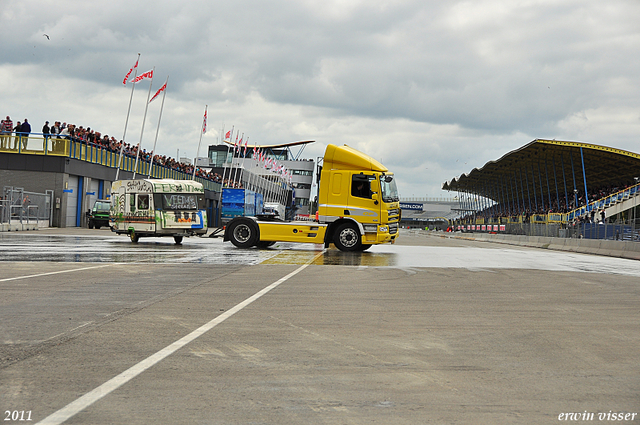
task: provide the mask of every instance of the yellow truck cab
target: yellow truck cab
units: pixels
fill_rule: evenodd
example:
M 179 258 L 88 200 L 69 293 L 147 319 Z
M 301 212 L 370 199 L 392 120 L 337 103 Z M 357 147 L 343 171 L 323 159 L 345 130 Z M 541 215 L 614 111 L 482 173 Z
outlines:
M 201 183 L 189 180 L 154 179 L 117 180 L 111 186 L 111 199 L 110 222 L 111 229 L 118 234 L 127 234 L 134 243 L 138 242 L 140 237 L 173 237 L 176 244 L 180 244 L 184 236 L 203 235 L 207 232 L 207 216 L 205 208 L 204 188 Z
M 279 222 L 263 220 L 258 217 L 237 217 L 230 221 L 225 228 L 224 241 L 230 240 L 236 247 L 245 248 L 254 246 L 265 247 L 277 242 L 292 242 L 323 243 L 326 247 L 332 242 L 341 251 L 364 251 L 374 244 L 393 243 L 398 234 L 398 224 L 400 219 L 399 198 L 393 174 L 379 162 L 367 155 L 348 146 L 328 145 L 325 152 L 319 185 L 319 193 L 317 222 Z

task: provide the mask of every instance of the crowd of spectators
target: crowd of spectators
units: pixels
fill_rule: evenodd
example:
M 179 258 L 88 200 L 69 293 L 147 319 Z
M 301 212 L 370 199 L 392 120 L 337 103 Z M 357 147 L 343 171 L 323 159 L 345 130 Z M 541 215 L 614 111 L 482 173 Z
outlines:
M 47 120 L 42 129 L 42 134 L 45 138 L 58 139 L 68 139 L 89 146 L 98 147 L 111 152 L 120 153 L 121 149 L 124 155 L 134 158 L 138 155 L 138 146 L 127 143 L 113 137 L 90 128 L 69 123 L 56 121 L 50 126 Z M 165 155 L 153 154 L 154 167 L 159 165 L 191 175 L 193 174 L 194 165 L 182 162 Z M 4 141 L 9 139 L 12 132 L 17 136 L 30 134 L 31 128 L 26 132 L 25 120 L 14 127 L 8 115 L 0 124 L 0 135 L 2 139 L 2 148 L 10 148 Z M 222 184 L 222 176 L 215 172 L 198 167 L 195 176 Z M 142 149 L 139 154 L 139 162 L 150 162 L 152 153 Z M 225 187 L 243 188 L 241 182 L 224 179 Z M 26 140 L 22 146 L 26 149 Z M 14 149 L 18 147 L 16 142 Z
M 500 217 L 516 217 L 523 216 L 523 222 L 529 222 L 531 216 L 537 215 L 556 214 L 564 214 L 586 205 L 588 200 L 588 204 L 627 189 L 637 183 L 628 182 L 620 185 L 608 185 L 592 189 L 590 189 L 586 200 L 583 191 L 567 193 L 567 198 L 563 195 L 551 200 L 551 205 L 548 201 L 548 194 L 546 199 L 542 200 L 538 196 L 537 203 L 535 199 L 531 198 L 531 206 L 527 199 L 524 206 L 521 198 L 516 206 L 512 201 L 505 203 L 497 203 L 489 207 L 484 208 L 478 208 L 476 201 L 471 201 L 471 209 L 479 209 L 475 214 L 469 214 L 463 217 L 462 220 L 469 219 L 476 217 L 488 219 L 496 219 Z M 592 210 L 588 216 L 575 218 L 578 220 L 586 222 L 595 222 L 600 218 L 603 211 L 598 211 Z

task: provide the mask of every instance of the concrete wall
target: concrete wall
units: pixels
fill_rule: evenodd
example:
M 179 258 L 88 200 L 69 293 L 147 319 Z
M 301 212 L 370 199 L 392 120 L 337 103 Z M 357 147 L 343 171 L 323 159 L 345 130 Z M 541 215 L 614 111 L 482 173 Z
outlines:
M 544 237 L 524 236 L 504 234 L 480 234 L 436 233 L 432 232 L 429 234 L 445 237 L 507 244 L 565 251 L 608 256 L 640 260 L 640 242 L 586 239 Z

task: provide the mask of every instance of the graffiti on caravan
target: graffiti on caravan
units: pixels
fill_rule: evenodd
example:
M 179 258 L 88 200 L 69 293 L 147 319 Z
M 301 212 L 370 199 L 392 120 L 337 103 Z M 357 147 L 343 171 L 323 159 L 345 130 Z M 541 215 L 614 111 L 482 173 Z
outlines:
M 193 194 L 163 194 L 163 205 L 165 209 L 172 210 L 198 210 L 198 204 L 197 195 Z
M 128 192 L 151 193 L 154 187 L 148 182 L 144 180 L 128 180 L 126 183 L 126 187 Z
M 154 182 L 155 190 L 158 192 L 198 192 L 203 193 L 204 189 L 202 185 L 198 184 L 192 184 L 188 182 L 183 181 L 175 182 L 163 181 Z

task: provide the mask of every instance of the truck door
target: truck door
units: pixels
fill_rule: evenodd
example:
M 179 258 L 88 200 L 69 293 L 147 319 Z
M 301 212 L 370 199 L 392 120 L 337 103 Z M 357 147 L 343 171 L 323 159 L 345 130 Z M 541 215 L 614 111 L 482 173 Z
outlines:
M 353 218 L 362 223 L 380 223 L 381 217 L 380 218 L 381 206 L 379 201 L 380 197 L 380 191 L 378 182 L 374 174 L 354 173 L 351 177 L 351 182 L 349 202 L 349 215 Z

